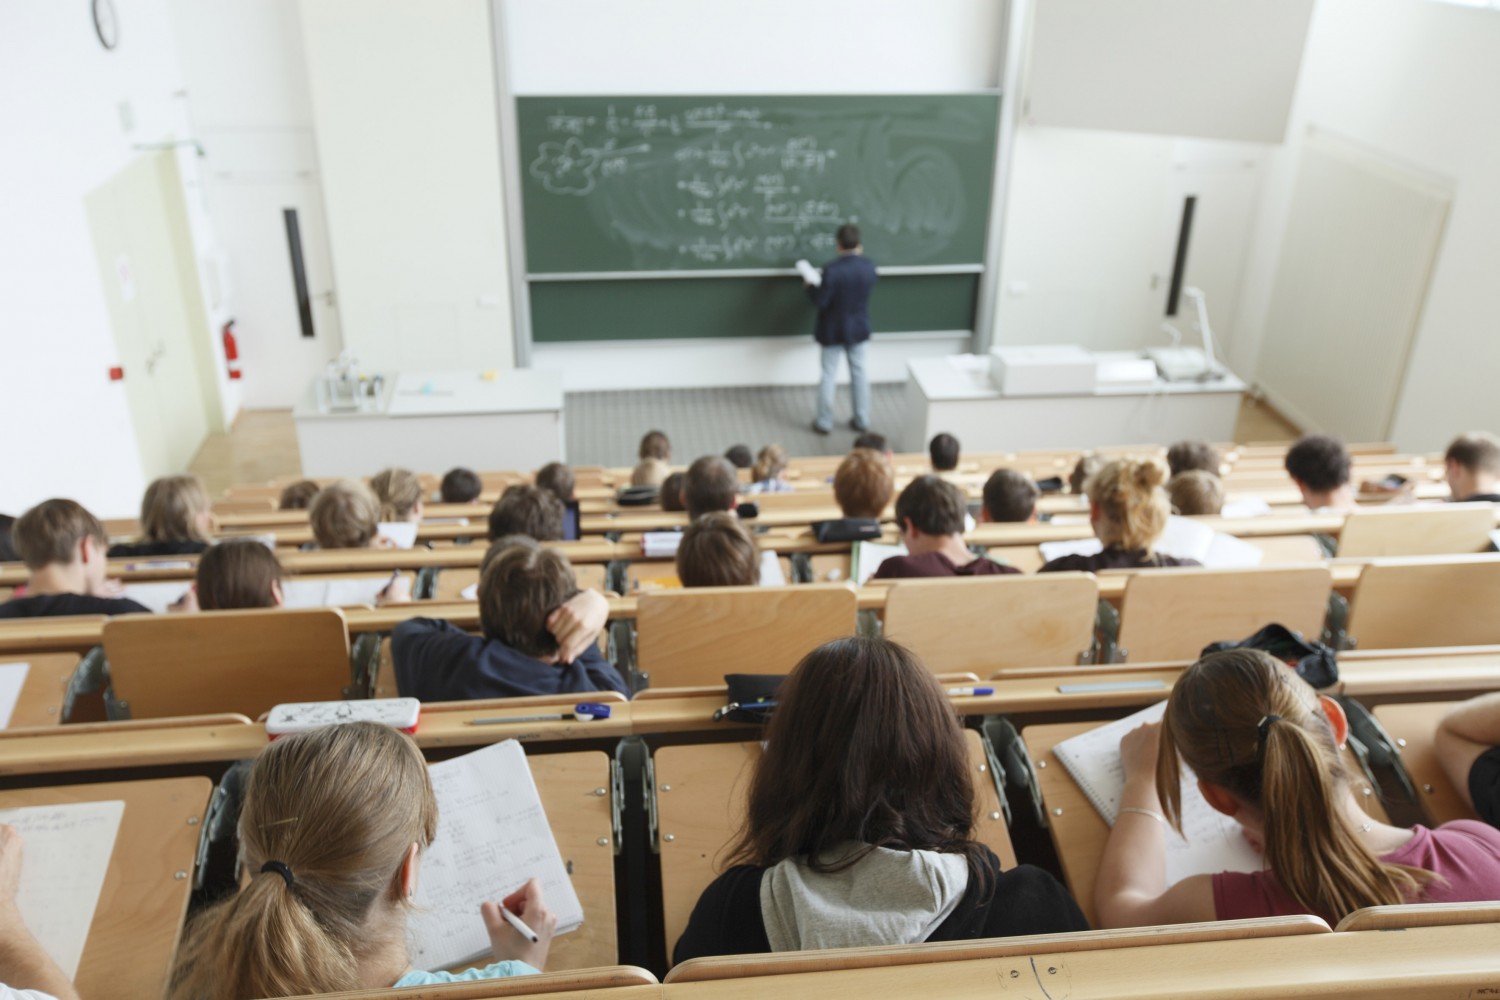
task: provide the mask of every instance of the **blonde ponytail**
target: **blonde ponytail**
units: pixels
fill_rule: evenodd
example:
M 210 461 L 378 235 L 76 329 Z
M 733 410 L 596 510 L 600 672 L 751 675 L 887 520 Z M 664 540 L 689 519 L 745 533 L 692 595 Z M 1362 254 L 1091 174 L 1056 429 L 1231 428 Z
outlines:
M 1163 487 L 1167 473 L 1161 462 L 1153 458 L 1123 458 L 1108 462 L 1089 478 L 1086 488 L 1091 503 L 1099 508 L 1100 517 L 1095 530 L 1102 542 L 1130 551 L 1143 550 L 1150 554 L 1156 540 L 1165 528 L 1170 506 Z
M 250 879 L 242 891 L 203 913 L 187 929 L 169 992 L 169 1000 L 237 1000 L 353 990 L 361 985 L 359 956 L 367 943 L 366 922 L 375 903 L 387 893 L 404 902 L 395 880 L 411 844 L 427 845 L 436 831 L 437 808 L 422 756 L 410 739 L 382 725 L 358 723 L 325 728 L 284 738 L 266 747 L 250 772 L 240 823 L 240 860 Z
M 388 522 L 406 521 L 423 498 L 423 489 L 417 477 L 409 471 L 401 468 L 389 468 L 371 477 L 369 485 L 380 506 L 380 520 Z
M 1361 907 L 1411 901 L 1433 876 L 1423 870 L 1381 862 L 1349 826 L 1340 809 L 1348 781 L 1329 720 L 1316 705 L 1316 693 L 1287 667 L 1260 650 L 1233 650 L 1205 656 L 1185 672 L 1174 687 L 1164 718 L 1157 771 L 1159 797 L 1168 820 L 1181 832 L 1180 757 L 1201 781 L 1221 786 L 1262 814 L 1265 860 L 1284 890 L 1309 912 L 1338 919 Z

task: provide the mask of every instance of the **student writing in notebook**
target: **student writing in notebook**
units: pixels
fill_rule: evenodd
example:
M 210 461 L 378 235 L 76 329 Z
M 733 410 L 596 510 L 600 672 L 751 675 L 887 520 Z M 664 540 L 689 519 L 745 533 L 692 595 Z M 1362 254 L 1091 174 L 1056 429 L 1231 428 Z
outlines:
M 1163 486 L 1167 471 L 1157 459 L 1123 458 L 1106 463 L 1087 479 L 1084 488 L 1089 500 L 1091 528 L 1105 547 L 1093 555 L 1069 554 L 1051 560 L 1040 568 L 1040 572 L 1065 571 L 1093 572 L 1104 569 L 1124 569 L 1200 565 L 1196 560 L 1176 558 L 1154 551 L 1154 546 L 1167 525 L 1170 509 Z
M 17 906 L 17 899 L 23 862 L 24 846 L 20 834 L 11 826 L 0 823 L 0 1000 L 77 1000 L 77 994 L 65 974 L 43 948 L 27 926 Z
M 883 638 L 853 637 L 832 641 L 809 653 L 785 680 L 748 793 L 745 825 L 729 848 L 732 866 L 704 890 L 674 951 L 674 963 L 701 956 L 960 940 L 1088 929 L 1085 920 L 1067 891 L 1048 873 L 1027 864 L 1002 872 L 995 854 L 975 837 L 975 777 L 955 711 L 934 675 L 908 650 Z
M 1103 926 L 1120 927 L 1308 913 L 1334 924 L 1354 910 L 1367 906 L 1413 902 L 1500 900 L 1500 831 L 1476 821 L 1455 821 L 1434 829 L 1393 827 L 1365 814 L 1351 789 L 1340 754 L 1349 726 L 1337 701 L 1319 695 L 1287 667 L 1260 650 L 1232 650 L 1204 656 L 1176 681 L 1161 724 L 1138 727 L 1120 741 L 1126 780 L 1117 819 L 1105 848 L 1095 888 L 1096 911 Z M 1179 757 L 1195 776 L 1208 805 L 1238 821 L 1252 842 L 1262 846 L 1266 869 L 1255 873 L 1226 872 L 1188 877 L 1171 886 L 1165 885 L 1165 835 L 1181 812 Z
M 424 852 L 437 831 L 437 806 L 423 756 L 408 736 L 376 723 L 351 723 L 287 736 L 265 747 L 250 771 L 239 823 L 240 856 L 249 879 L 238 893 L 204 912 L 188 927 L 169 991 L 170 1000 L 232 1000 L 418 985 L 535 973 L 543 967 L 556 923 L 535 880 L 503 900 L 485 903 L 474 918 L 485 922 L 496 962 L 458 974 L 413 970 L 408 954 L 407 922 Z M 523 920 L 541 940 L 527 941 L 500 914 L 502 905 Z
M 395 548 L 395 543 L 379 534 L 381 509 L 379 501 L 367 485 L 353 480 L 340 480 L 324 488 L 315 496 L 309 509 L 309 524 L 318 546 L 325 549 Z

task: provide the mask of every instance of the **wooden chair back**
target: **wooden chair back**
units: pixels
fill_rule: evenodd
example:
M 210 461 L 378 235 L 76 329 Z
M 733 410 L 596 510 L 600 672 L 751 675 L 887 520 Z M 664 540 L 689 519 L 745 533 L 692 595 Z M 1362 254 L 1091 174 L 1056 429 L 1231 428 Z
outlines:
M 1280 623 L 1314 639 L 1320 634 L 1332 585 L 1331 572 L 1325 565 L 1221 570 L 1178 568 L 1132 571 L 1122 600 L 1118 643 L 1122 657 L 1138 662 L 1196 659 L 1206 645 L 1218 641 L 1244 639 L 1269 623 Z
M 1326 922 L 1312 914 L 1152 927 L 1034 935 L 1024 937 L 857 948 L 842 948 L 770 954 L 695 958 L 673 967 L 665 978 L 664 983 L 697 982 L 848 969 L 873 968 L 998 958 L 1043 953 L 1054 954 L 1178 944 L 1332 933 Z
M 618 963 L 614 841 L 610 757 L 599 750 L 569 753 L 528 755 L 528 761 L 543 808 L 584 911 L 584 923 L 574 932 L 555 938 L 546 963 L 551 970 L 588 970 Z
M 1489 533 L 1496 529 L 1496 509 L 1489 503 L 1464 503 L 1403 509 L 1360 510 L 1348 516 L 1340 533 L 1337 553 L 1338 557 L 1363 558 L 1479 553 L 1489 548 Z
M 1500 594 L 1500 554 L 1424 559 L 1375 560 L 1363 569 L 1350 602 L 1348 633 L 1362 649 L 1384 649 L 1462 645 L 1484 645 L 1500 643 L 1500 616 L 1495 613 L 1496 594 Z
M 732 838 L 743 825 L 750 778 L 762 752 L 760 742 L 661 747 L 653 753 L 660 848 L 664 924 L 669 957 L 702 891 L 726 867 L 724 854 Z M 1016 866 L 1015 856 L 981 740 L 976 732 L 967 729 L 964 734 L 971 764 L 975 769 L 975 786 L 979 817 L 974 837 L 989 846 L 1006 870 Z
M 282 610 L 272 609 L 155 616 L 139 615 L 116 617 L 106 623 L 102 634 L 115 698 L 125 704 L 134 719 L 235 712 L 255 718 L 279 703 L 340 699 L 350 682 L 349 641 L 345 618 L 339 609 Z
M 723 683 L 724 675 L 736 673 L 785 674 L 808 652 L 827 641 L 854 634 L 857 609 L 856 591 L 848 584 L 811 584 L 797 587 L 745 587 L 703 588 L 642 593 L 637 605 L 638 659 L 640 670 L 650 674 L 652 687 L 676 687 Z
M 1417 801 L 1429 826 L 1435 826 L 1457 819 L 1477 819 L 1476 814 L 1450 780 L 1436 754 L 1435 737 L 1439 721 L 1458 702 L 1424 702 L 1411 704 L 1387 704 L 1374 707 L 1373 713 L 1395 742 L 1404 767 L 1417 795 Z
M 911 648 L 932 671 L 970 670 L 983 674 L 1007 667 L 1076 665 L 1092 646 L 1098 594 L 1097 580 L 1088 573 L 1057 573 L 1034 576 L 1009 576 L 962 579 L 904 580 L 889 587 L 884 610 L 884 636 Z
M 445 984 L 305 995 L 291 1000 L 417 1000 L 498 1000 L 511 997 L 527 997 L 578 992 L 580 996 L 593 997 L 596 990 L 658 986 L 658 980 L 647 970 L 632 966 L 611 965 L 597 968 L 544 973 L 540 975 L 511 977 Z
M 1366 907 L 1350 913 L 1339 922 L 1335 930 L 1341 932 L 1404 930 L 1417 927 L 1435 927 L 1471 924 L 1500 924 L 1500 902 L 1486 902 L 1404 904 Z

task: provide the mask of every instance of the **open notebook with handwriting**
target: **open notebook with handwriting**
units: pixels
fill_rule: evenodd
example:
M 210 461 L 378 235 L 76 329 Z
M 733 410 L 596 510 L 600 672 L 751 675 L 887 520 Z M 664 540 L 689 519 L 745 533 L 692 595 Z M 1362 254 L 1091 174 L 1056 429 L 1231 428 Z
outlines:
M 1171 885 L 1191 875 L 1228 871 L 1251 872 L 1262 870 L 1264 863 L 1245 838 L 1240 825 L 1212 808 L 1205 800 L 1190 769 L 1183 764 L 1181 796 L 1183 836 L 1167 829 L 1167 883 Z M 1163 701 L 1133 714 L 1057 744 L 1052 751 L 1110 827 L 1115 823 L 1126 778 L 1118 746 L 1122 736 L 1146 722 L 1161 722 L 1167 703 Z
M 540 880 L 546 904 L 558 917 L 557 934 L 574 930 L 583 923 L 583 911 L 550 828 L 521 745 L 513 739 L 428 767 L 439 809 L 439 825 L 435 841 L 423 852 L 413 913 L 408 925 L 411 961 L 418 969 L 439 969 L 463 963 L 489 962 L 490 942 L 480 914 L 481 902 L 501 900 L 534 876 Z

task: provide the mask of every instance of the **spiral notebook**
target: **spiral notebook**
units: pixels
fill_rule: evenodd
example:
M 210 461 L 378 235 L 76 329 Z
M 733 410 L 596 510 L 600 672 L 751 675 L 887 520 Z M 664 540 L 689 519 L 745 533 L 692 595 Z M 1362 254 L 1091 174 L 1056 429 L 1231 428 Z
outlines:
M 1204 799 L 1189 768 L 1182 767 L 1181 799 L 1183 836 L 1169 829 L 1166 836 L 1168 885 L 1192 875 L 1226 871 L 1253 872 L 1264 868 L 1262 860 L 1245 838 L 1240 825 L 1212 808 Z M 1161 722 L 1167 703 L 1163 701 L 1134 714 L 1057 744 L 1052 751 L 1108 825 L 1115 824 L 1125 779 L 1118 743 L 1125 734 L 1146 722 Z
M 440 969 L 464 963 L 486 963 L 492 947 L 479 911 L 483 901 L 499 901 L 533 877 L 539 878 L 547 907 L 558 916 L 557 933 L 566 933 L 583 925 L 583 910 L 553 836 L 521 745 L 513 739 L 431 766 L 429 770 L 439 809 L 439 827 L 434 841 L 423 854 L 414 911 L 408 925 L 411 961 L 418 969 Z

